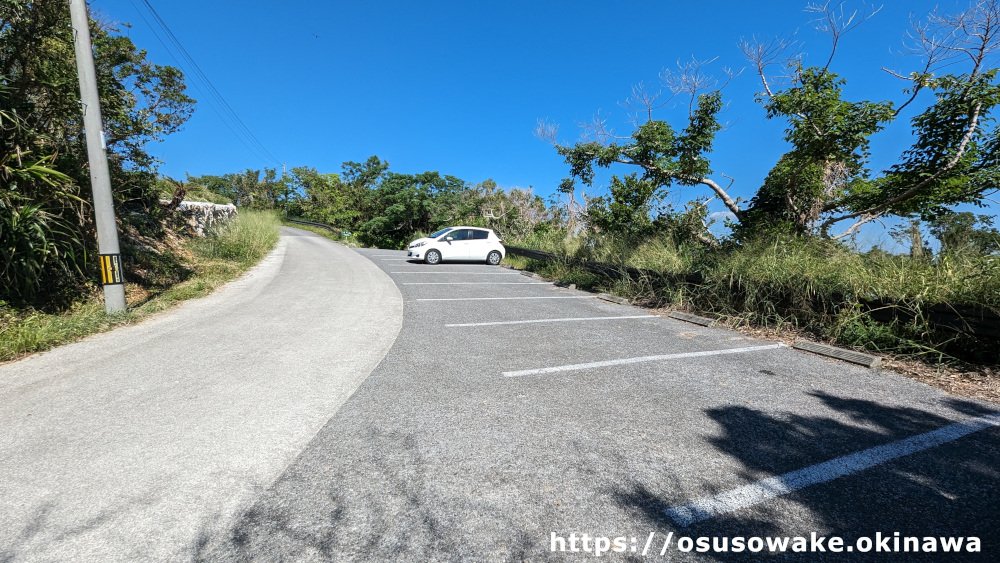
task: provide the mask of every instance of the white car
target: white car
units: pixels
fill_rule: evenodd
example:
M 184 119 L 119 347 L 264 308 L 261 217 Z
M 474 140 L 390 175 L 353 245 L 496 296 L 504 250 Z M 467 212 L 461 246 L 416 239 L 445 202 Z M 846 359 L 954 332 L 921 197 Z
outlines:
M 408 245 L 408 258 L 422 260 L 428 264 L 437 264 L 443 261 L 483 261 L 491 265 L 498 265 L 505 255 L 505 248 L 497 235 L 490 229 L 477 227 L 457 226 L 440 230 L 424 238 L 417 239 Z

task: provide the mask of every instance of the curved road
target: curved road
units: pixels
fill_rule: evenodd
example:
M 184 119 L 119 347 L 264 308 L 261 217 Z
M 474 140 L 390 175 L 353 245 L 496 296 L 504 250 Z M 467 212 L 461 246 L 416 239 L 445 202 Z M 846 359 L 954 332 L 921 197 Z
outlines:
M 284 229 L 278 248 L 250 273 L 208 297 L 189 302 L 135 326 L 122 328 L 0 367 L 0 561 L 157 561 L 190 560 L 278 477 L 368 375 L 393 344 L 402 322 L 402 297 L 390 278 L 367 260 L 341 245 L 301 230 Z

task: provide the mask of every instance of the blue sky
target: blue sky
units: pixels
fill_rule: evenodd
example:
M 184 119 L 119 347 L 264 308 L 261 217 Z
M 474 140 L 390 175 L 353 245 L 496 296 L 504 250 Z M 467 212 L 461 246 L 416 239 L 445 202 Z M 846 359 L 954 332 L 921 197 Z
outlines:
M 149 0 L 157 12 L 232 109 L 277 160 L 256 155 L 239 141 L 208 102 L 209 94 L 191 82 L 190 94 L 201 102 L 184 130 L 149 148 L 162 161 L 161 172 L 172 176 L 220 174 L 249 168 L 311 166 L 322 172 L 338 172 L 343 160 L 361 161 L 374 154 L 390 162 L 393 171 L 408 173 L 436 170 L 475 183 L 491 178 L 504 188 L 533 186 L 537 194 L 550 196 L 568 169 L 551 146 L 533 136 L 539 118 L 560 124 L 560 138 L 571 142 L 580 138 L 576 123 L 590 120 L 599 109 L 619 134 L 628 135 L 627 112 L 620 106 L 637 82 L 660 88 L 659 73 L 683 60 L 719 58 L 708 70 L 747 65 L 737 45 L 741 37 L 797 34 L 809 63 L 822 64 L 829 53 L 829 37 L 814 31 L 803 1 L 740 2 L 566 1 L 449 2 L 445 1 L 312 1 Z M 935 7 L 950 12 L 969 3 L 950 1 L 888 1 L 874 18 L 844 38 L 831 68 L 848 80 L 847 99 L 903 100 L 902 82 L 880 70 L 883 66 L 906 73 L 917 68 L 919 61 L 899 54 L 911 14 L 921 18 Z M 749 199 L 785 148 L 781 139 L 782 123 L 768 121 L 753 96 L 761 87 L 749 69 L 724 89 L 729 127 L 720 133 L 712 157 L 713 170 L 734 177 L 733 195 Z M 173 58 L 143 19 L 153 22 L 140 0 L 91 0 L 92 16 L 132 25 L 123 31 L 156 62 L 193 70 Z M 875 139 L 873 169 L 891 164 L 908 142 L 909 126 L 902 120 Z M 676 98 L 655 116 L 683 128 L 687 104 Z M 707 192 L 685 187 L 675 202 L 683 203 Z M 870 244 L 882 237 L 882 228 L 867 229 L 863 238 Z M 860 2 L 847 3 L 847 10 L 864 7 Z

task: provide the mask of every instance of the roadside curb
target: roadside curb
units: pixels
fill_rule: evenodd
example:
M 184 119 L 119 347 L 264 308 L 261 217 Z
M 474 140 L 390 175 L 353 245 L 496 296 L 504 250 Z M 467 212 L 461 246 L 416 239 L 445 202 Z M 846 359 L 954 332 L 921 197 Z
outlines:
M 792 348 L 810 352 L 817 354 L 838 359 L 857 364 L 873 369 L 878 369 L 881 365 L 881 358 L 845 349 L 804 340 L 794 342 Z
M 616 296 L 611 295 L 604 293 L 599 293 L 596 297 L 603 300 L 623 305 L 629 305 L 629 300 Z
M 707 327 L 712 327 L 716 325 L 718 321 L 715 319 L 711 319 L 677 311 L 673 311 L 667 317 Z

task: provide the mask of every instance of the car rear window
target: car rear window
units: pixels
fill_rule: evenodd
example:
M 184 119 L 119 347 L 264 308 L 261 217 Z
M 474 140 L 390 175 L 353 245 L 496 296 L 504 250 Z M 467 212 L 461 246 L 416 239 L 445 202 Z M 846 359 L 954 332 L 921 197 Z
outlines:
M 472 235 L 472 239 L 477 240 L 482 240 L 488 238 L 488 232 L 480 230 L 471 230 Z

